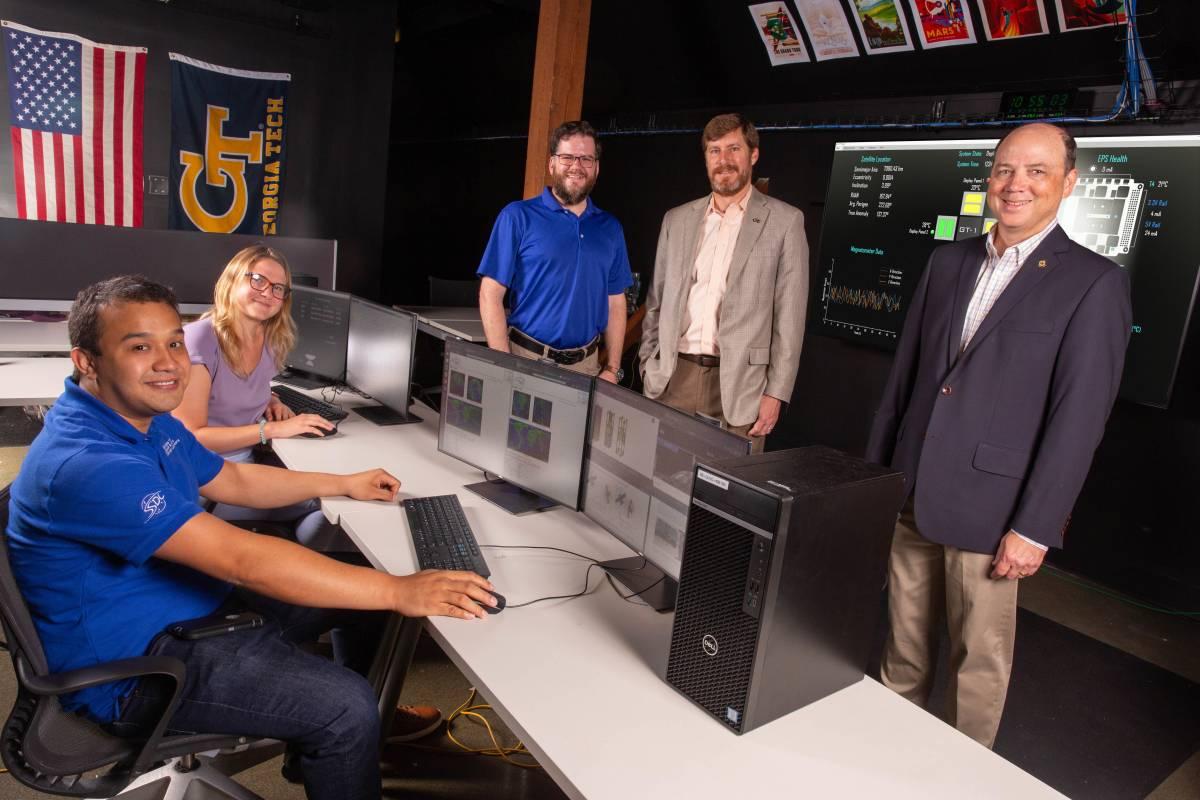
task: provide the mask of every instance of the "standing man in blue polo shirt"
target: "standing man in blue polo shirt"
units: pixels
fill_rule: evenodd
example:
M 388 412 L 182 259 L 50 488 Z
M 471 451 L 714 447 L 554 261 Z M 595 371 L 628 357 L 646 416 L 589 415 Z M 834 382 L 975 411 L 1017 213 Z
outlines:
M 299 757 L 308 798 L 379 798 L 379 717 L 373 692 L 361 674 L 300 649 L 296 644 L 333 627 L 358 629 L 363 640 L 378 634 L 380 619 L 372 610 L 390 610 L 409 616 L 483 617 L 491 584 L 472 573 L 431 571 L 400 577 L 335 561 L 290 541 L 243 531 L 203 511 L 198 498 L 257 508 L 274 508 L 314 497 L 344 495 L 363 500 L 394 501 L 400 482 L 381 469 L 349 475 L 298 472 L 226 461 L 205 449 L 170 412 L 180 403 L 192 371 L 172 290 L 139 276 L 123 276 L 87 287 L 77 297 L 68 322 L 75 370 L 30 449 L 12 489 L 7 535 L 14 574 L 39 633 L 52 673 L 140 655 L 165 655 L 183 660 L 188 672 L 169 731 L 259 736 L 284 740 Z M 124 734 L 143 735 L 157 720 L 173 687 L 145 678 L 92 687 L 60 698 L 62 705 Z M 171 623 L 233 612 L 255 611 L 265 620 L 261 627 L 204 638 L 177 638 L 164 631 Z
M 569 369 L 616 382 L 623 376 L 620 367 L 627 315 L 624 292 L 633 282 L 621 224 L 612 215 L 597 208 L 589 197 L 599 174 L 600 147 L 595 130 L 584 120 L 561 124 L 550 136 L 549 170 L 553 183 L 537 197 L 507 205 L 497 219 L 477 273 L 481 277 L 480 312 L 489 347 L 531 358 L 547 358 Z M 608 362 L 601 367 L 598 352 L 602 335 Z M 506 318 L 503 302 L 506 291 L 511 293 L 511 314 Z

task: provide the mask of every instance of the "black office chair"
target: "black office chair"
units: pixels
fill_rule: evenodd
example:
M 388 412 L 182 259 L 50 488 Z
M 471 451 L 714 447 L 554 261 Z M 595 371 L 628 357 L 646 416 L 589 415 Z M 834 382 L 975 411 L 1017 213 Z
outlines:
M 38 635 L 11 568 L 7 546 L 10 490 L 7 486 L 0 491 L 0 605 L 3 627 L 18 683 L 18 695 L 0 738 L 0 757 L 14 778 L 32 789 L 51 794 L 79 797 L 109 797 L 152 784 L 165 791 L 169 783 L 174 797 L 186 796 L 182 783 L 203 782 L 207 797 L 222 795 L 240 800 L 262 800 L 259 796 L 242 788 L 211 764 L 210 751 L 239 750 L 277 743 L 226 735 L 165 736 L 166 725 L 178 703 L 178 692 L 184 683 L 185 665 L 175 657 L 141 656 L 51 675 Z M 57 699 L 60 695 L 109 682 L 151 675 L 166 676 L 174 681 L 176 691 L 148 739 L 138 740 L 116 737 L 84 717 L 63 710 Z M 263 759 L 272 757 L 279 751 L 263 747 Z M 109 765 L 113 766 L 97 776 L 94 772 Z
M 429 276 L 429 305 L 445 307 L 477 307 L 479 303 L 479 297 L 480 279 L 460 280 L 445 279 Z

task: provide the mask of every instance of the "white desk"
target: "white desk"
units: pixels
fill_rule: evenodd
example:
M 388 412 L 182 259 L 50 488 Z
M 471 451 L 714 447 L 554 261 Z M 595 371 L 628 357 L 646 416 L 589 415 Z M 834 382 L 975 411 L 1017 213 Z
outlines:
M 70 353 L 70 345 L 66 322 L 36 322 L 21 320 L 0 319 L 0 355 L 8 354 L 51 353 Z
M 451 336 L 477 343 L 485 343 L 486 339 L 478 307 L 402 306 L 395 307 L 417 315 L 419 330 L 443 340 Z
M 432 617 L 426 627 L 457 665 L 484 694 L 566 793 L 575 798 L 627 800 L 632 797 L 711 798 L 820 797 L 959 798 L 1062 798 L 1058 793 L 869 678 L 740 737 L 731 733 L 662 681 L 672 618 L 619 599 L 595 569 L 592 595 L 506 610 L 479 623 Z M 424 424 L 380 428 L 352 414 L 331 439 L 277 441 L 274 447 L 291 468 L 353 471 L 381 465 L 402 479 L 404 496 L 457 493 L 480 543 L 553 545 L 603 559 L 630 555 L 629 550 L 580 514 L 561 508 L 517 518 L 460 488 L 480 473 L 436 451 L 436 413 L 418 406 Z M 586 563 L 556 552 L 484 549 L 494 584 L 512 606 L 543 595 L 569 594 L 581 590 Z M 398 575 L 413 572 L 416 564 L 403 511 L 395 505 L 328 499 L 325 508 L 377 567 Z
M 63 391 L 63 380 L 72 373 L 72 364 L 69 358 L 0 358 L 0 406 L 24 406 L 51 405 Z

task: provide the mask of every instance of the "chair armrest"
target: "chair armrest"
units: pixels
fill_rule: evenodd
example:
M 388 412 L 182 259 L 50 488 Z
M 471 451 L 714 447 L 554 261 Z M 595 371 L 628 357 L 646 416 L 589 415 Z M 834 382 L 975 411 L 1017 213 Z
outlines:
M 15 659 L 20 684 L 27 690 L 38 695 L 58 695 L 120 680 L 157 675 L 172 678 L 174 686 L 170 700 L 165 706 L 153 730 L 141 748 L 131 768 L 132 775 L 144 774 L 159 759 L 157 752 L 169 722 L 178 705 L 186 674 L 186 666 L 180 659 L 167 656 L 144 656 L 118 660 L 44 676 L 30 675 L 24 655 Z
M 55 696 L 125 679 L 155 675 L 170 677 L 174 680 L 177 687 L 182 684 L 186 671 L 185 665 L 178 659 L 166 656 L 143 656 L 102 663 L 70 671 L 41 676 L 29 674 L 25 659 L 21 658 L 17 660 L 20 679 L 25 688 L 35 694 L 45 696 Z

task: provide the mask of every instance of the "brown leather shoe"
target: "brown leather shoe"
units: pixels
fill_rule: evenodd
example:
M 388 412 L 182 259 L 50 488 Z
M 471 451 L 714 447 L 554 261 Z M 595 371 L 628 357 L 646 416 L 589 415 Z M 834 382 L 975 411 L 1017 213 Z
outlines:
M 409 742 L 428 736 L 440 728 L 443 718 L 441 711 L 436 707 L 429 705 L 398 705 L 386 740 L 387 744 L 393 744 Z

